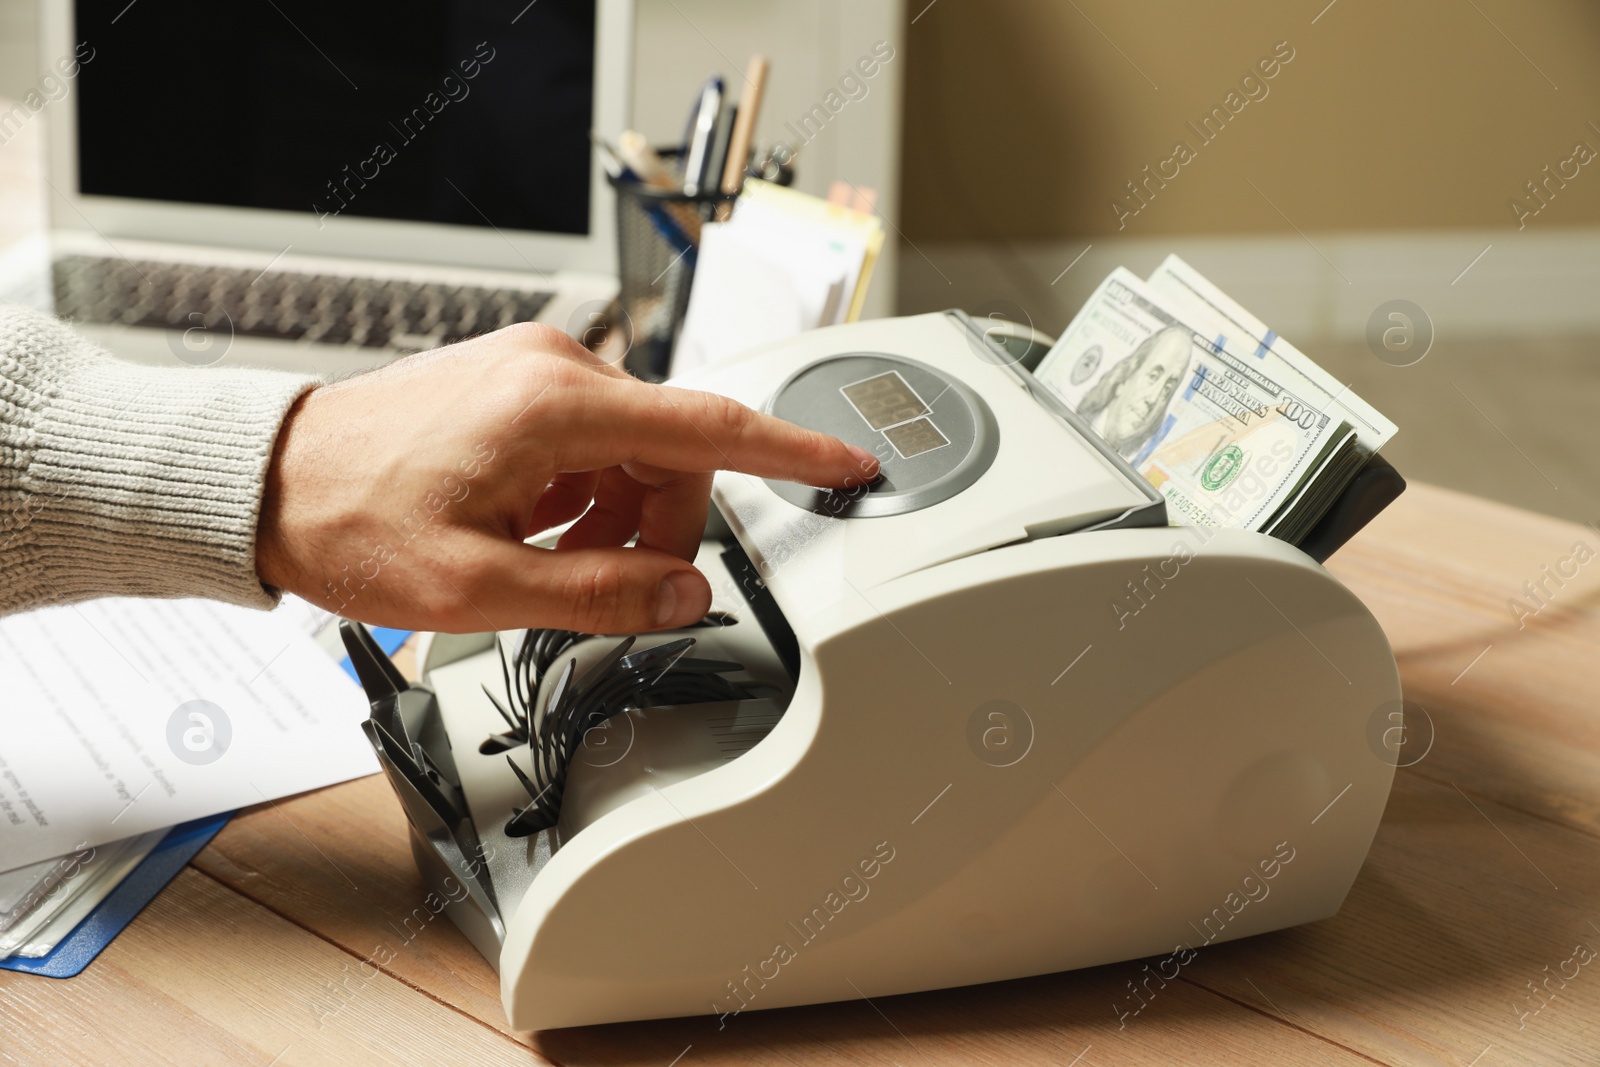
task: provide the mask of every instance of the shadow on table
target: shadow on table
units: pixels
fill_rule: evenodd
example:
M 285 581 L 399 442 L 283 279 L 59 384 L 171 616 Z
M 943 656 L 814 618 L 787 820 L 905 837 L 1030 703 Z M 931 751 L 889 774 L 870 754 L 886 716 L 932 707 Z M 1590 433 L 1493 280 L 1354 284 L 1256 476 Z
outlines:
M 1156 1052 L 1172 1040 L 1164 1028 L 1211 1018 L 1222 1024 L 1241 1015 L 1238 1006 L 1181 981 L 1171 984 L 1146 1011 L 1147 1019 L 1131 1019 L 1122 1031 L 1112 1004 L 1127 994 L 1124 983 L 1140 975 L 1141 960 L 1070 972 L 943 990 L 838 1003 L 748 1012 L 728 1020 L 722 1029 L 714 1016 L 576 1028 L 533 1035 L 534 1048 L 557 1063 L 579 1065 L 668 1064 L 691 1047 L 682 1064 L 725 1063 L 1004 1063 L 1033 1062 L 1071 1063 L 1088 1046 L 1127 1041 L 1126 1051 Z

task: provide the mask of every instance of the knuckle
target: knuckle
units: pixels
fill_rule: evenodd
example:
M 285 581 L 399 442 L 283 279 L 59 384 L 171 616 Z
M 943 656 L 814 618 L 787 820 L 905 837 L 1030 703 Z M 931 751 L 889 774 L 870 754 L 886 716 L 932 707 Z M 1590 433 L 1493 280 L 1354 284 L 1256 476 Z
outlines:
M 736 444 L 748 433 L 756 418 L 756 412 L 735 400 L 715 394 L 703 393 L 702 412 L 706 421 L 708 433 L 714 439 L 726 440 Z
M 542 422 L 570 413 L 574 391 L 593 386 L 592 373 L 570 360 L 545 353 L 515 355 L 505 359 L 490 370 L 490 382 L 497 388 L 504 390 L 513 415 L 530 424 Z
M 518 322 L 496 331 L 496 336 L 519 348 L 565 355 L 576 343 L 562 331 L 548 324 L 535 322 Z
M 520 355 L 530 354 L 551 357 L 565 364 L 589 371 L 609 372 L 609 365 L 564 331 L 547 323 L 525 322 L 504 327 L 498 334 L 503 334 Z
M 617 630 L 626 613 L 629 590 L 623 569 L 617 561 L 604 560 L 591 567 L 575 570 L 567 581 L 566 602 L 572 610 L 576 627 L 590 633 L 607 633 Z

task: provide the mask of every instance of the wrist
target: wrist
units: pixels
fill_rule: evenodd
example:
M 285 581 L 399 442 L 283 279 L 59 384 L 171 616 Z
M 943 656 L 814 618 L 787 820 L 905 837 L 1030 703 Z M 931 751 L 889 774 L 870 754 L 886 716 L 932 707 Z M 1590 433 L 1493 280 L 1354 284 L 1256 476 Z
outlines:
M 300 395 L 287 409 L 275 441 L 264 479 L 257 530 L 255 559 L 257 575 L 263 585 L 277 591 L 292 590 L 303 587 L 303 568 L 294 563 L 290 549 L 296 539 L 290 519 L 292 487 L 299 484 L 300 476 L 297 469 L 300 465 L 306 428 L 303 421 L 306 410 L 320 389 L 314 388 Z

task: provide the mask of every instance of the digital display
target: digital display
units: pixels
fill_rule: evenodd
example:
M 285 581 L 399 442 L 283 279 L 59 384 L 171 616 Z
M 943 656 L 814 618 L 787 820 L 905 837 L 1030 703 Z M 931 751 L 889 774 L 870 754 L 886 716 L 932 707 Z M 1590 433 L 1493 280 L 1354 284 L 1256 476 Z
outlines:
M 884 434 L 902 458 L 907 459 L 945 446 L 950 443 L 929 418 L 923 417 L 883 430 Z
M 862 418 L 875 430 L 881 430 L 930 413 L 928 408 L 898 372 L 890 371 L 841 387 L 841 391 Z

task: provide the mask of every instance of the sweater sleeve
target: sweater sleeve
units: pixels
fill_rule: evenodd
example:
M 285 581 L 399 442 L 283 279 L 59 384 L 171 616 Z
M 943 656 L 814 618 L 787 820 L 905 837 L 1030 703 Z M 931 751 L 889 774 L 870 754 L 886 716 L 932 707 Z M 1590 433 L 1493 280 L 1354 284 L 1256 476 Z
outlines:
M 56 320 L 22 308 L 0 306 L 0 613 L 103 596 L 203 597 L 256 607 L 271 607 L 280 594 L 260 583 L 255 565 L 257 525 L 266 471 L 287 408 L 318 379 L 273 371 L 140 365 L 117 360 Z

